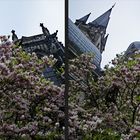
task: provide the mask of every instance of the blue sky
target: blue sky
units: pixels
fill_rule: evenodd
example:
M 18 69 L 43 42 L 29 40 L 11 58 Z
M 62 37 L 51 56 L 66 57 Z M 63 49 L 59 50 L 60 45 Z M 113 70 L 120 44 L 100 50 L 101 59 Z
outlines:
M 109 35 L 106 46 L 105 51 L 102 56 L 103 56 L 101 65 L 102 67 L 110 61 L 115 57 L 117 53 L 120 53 L 126 50 L 130 43 L 136 41 L 140 41 L 140 0 L 69 0 L 69 17 L 74 21 L 87 14 L 91 12 L 91 14 L 87 22 L 87 23 L 92 21 L 99 16 L 112 7 L 112 6 L 116 1 L 116 4 L 112 11 L 110 20 L 108 25 L 107 32 Z
M 70 18 L 74 21 L 79 18 L 91 12 L 88 22 L 93 20 L 102 14 L 106 11 L 116 2 L 116 4 L 112 11 L 110 21 L 107 29 L 107 33 L 109 33 L 108 41 L 107 42 L 105 52 L 103 52 L 102 67 L 114 58 L 116 54 L 125 51 L 131 42 L 136 41 L 140 41 L 140 20 L 139 16 L 140 12 L 140 0 L 69 0 L 69 14 Z M 46 27 L 50 30 L 50 33 L 54 33 L 58 29 L 58 39 L 64 43 L 64 19 L 65 21 L 64 14 L 65 16 L 64 9 L 64 0 L 0 0 L 0 35 L 11 35 L 11 30 L 14 29 L 19 38 L 22 36 L 28 36 L 42 33 L 39 23 L 43 22 Z
M 58 40 L 63 42 L 64 44 L 64 0 L 0 0 L 0 35 L 11 35 L 11 30 L 14 29 L 19 38 L 22 36 L 27 36 L 34 35 L 42 33 L 41 27 L 39 25 L 40 23 L 44 23 L 44 27 L 45 25 L 50 31 L 50 33 L 54 33 L 57 29 L 58 31 Z

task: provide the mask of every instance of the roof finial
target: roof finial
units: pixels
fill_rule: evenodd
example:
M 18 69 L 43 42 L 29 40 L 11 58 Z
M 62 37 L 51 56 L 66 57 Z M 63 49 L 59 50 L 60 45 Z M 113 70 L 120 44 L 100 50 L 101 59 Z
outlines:
M 15 30 L 13 30 L 11 31 L 12 35 L 12 38 L 13 42 L 16 42 L 18 39 L 17 35 L 15 34 Z
M 41 28 L 42 26 L 42 31 L 45 36 L 51 35 L 50 34 L 49 30 L 45 27 L 44 27 L 43 23 L 40 23 Z
M 116 4 L 116 1 L 112 7 L 113 9 Z
M 98 27 L 102 27 L 106 29 L 110 18 L 110 13 L 111 15 L 112 8 L 111 8 L 108 10 L 100 16 L 93 21 L 88 23 L 90 26 Z M 113 7 L 116 5 L 114 4 L 112 7 Z

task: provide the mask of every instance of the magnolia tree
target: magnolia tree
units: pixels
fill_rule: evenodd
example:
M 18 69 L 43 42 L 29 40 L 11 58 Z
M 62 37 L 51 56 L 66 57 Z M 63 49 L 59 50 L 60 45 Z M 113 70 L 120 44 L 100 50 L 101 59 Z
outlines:
M 92 133 L 94 136 L 96 131 L 97 132 L 99 128 L 98 129 L 98 125 L 100 125 L 103 120 L 102 112 L 99 109 L 99 100 L 99 88 L 97 84 L 94 79 L 96 78 L 94 77 L 93 76 L 93 71 L 96 67 L 92 64 L 93 60 L 93 56 L 83 55 L 80 56 L 75 59 L 70 61 L 69 72 L 69 73 L 71 77 L 70 81 L 69 96 L 69 128 L 70 126 L 69 131 L 71 139 L 92 139 Z
M 112 117 L 110 118 L 114 121 L 112 122 L 113 126 L 113 129 L 117 132 L 125 139 L 132 139 L 138 137 L 140 138 L 140 134 L 139 136 L 140 130 L 140 117 L 139 119 L 140 113 L 140 53 L 138 50 L 133 56 L 128 58 L 124 55 L 117 55 L 117 56 L 113 61 L 112 59 L 112 63 L 114 66 L 110 68 L 106 67 L 106 69 L 105 76 L 100 78 L 99 83 L 100 88 L 101 88 L 104 93 L 105 103 L 107 107 L 107 110 L 109 107 L 109 113 L 111 113 Z
M 70 81 L 69 103 L 71 108 L 72 104 L 76 108 L 71 110 L 69 119 L 70 123 L 70 132 L 75 138 L 94 139 L 126 139 L 140 138 L 140 56 L 138 51 L 134 56 L 130 58 L 126 58 L 125 55 L 118 55 L 112 62 L 111 66 L 106 66 L 104 71 L 104 75 L 99 78 L 93 77 L 93 71 L 96 67 L 91 63 L 93 62 L 92 57 L 87 55 L 83 55 L 76 59 L 71 61 L 70 70 L 71 75 L 73 75 Z
M 69 70 L 70 81 L 69 94 L 69 140 L 89 140 L 96 139 L 117 140 L 124 139 L 122 140 L 138 139 L 140 136 L 140 82 L 140 55 L 138 51 L 133 57 L 127 58 L 123 55 L 118 55 L 112 62 L 111 66 L 105 66 L 104 75 L 99 78 L 94 75 L 94 69 L 96 69 L 95 65 L 92 64 L 94 57 L 89 55 L 82 55 L 73 60 L 70 61 Z M 5 37 L 1 37 L 0 52 L 0 139 L 5 140 L 5 139 L 30 140 L 40 139 L 55 140 L 64 140 L 64 86 L 60 87 L 56 86 L 51 82 L 45 79 L 42 74 L 43 70 L 47 67 L 51 67 L 55 63 L 55 59 L 51 57 L 45 57 L 41 59 L 38 59 L 35 53 L 29 54 L 23 51 L 21 47 L 13 44 Z
M 51 66 L 55 63 L 55 59 L 51 57 L 43 57 L 42 59 L 38 59 L 35 53 L 29 54 L 22 50 L 20 46 L 12 44 L 8 39 L 1 37 L 2 41 L 0 45 L 0 139 L 23 139 L 27 140 L 34 139 L 32 140 L 39 139 L 63 139 L 64 135 L 64 88 L 62 87 L 55 86 L 52 82 L 48 81 L 43 77 L 42 73 L 45 68 Z

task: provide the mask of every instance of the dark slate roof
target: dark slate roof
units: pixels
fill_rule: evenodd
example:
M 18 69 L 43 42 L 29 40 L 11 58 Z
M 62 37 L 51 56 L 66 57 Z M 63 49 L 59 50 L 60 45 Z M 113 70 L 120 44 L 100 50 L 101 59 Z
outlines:
M 81 18 L 76 20 L 76 21 L 84 23 L 86 23 L 91 13 L 88 14 Z
M 135 54 L 134 53 L 135 51 L 140 50 L 140 41 L 134 41 L 136 42 L 132 42 L 129 46 L 125 53 L 127 55 Z
M 78 56 L 79 55 L 83 53 L 87 54 L 92 53 L 94 54 L 94 60 L 93 64 L 97 65 L 96 66 L 96 67 L 100 67 L 100 63 L 102 58 L 102 56 L 98 48 L 86 37 L 84 33 L 82 33 L 82 32 L 69 18 L 68 23 L 68 32 L 69 30 L 68 35 L 70 44 L 72 41 L 72 46 L 74 46 L 74 49 L 77 51 L 75 52 Z
M 44 34 L 38 34 L 40 35 L 29 36 L 31 37 L 22 36 L 21 41 L 22 39 L 22 44 L 25 44 L 35 42 L 41 41 L 45 39 L 45 38 Z
M 97 18 L 93 21 L 88 23 L 89 25 L 97 27 L 101 26 L 102 27 L 107 28 L 108 23 L 110 18 L 110 16 L 112 9 L 114 6 L 113 4 L 112 8 L 111 8 L 103 14 Z

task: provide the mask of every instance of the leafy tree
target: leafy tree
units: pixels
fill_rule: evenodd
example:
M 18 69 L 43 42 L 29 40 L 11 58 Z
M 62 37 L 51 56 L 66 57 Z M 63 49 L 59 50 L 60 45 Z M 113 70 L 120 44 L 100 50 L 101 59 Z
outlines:
M 93 56 L 87 55 L 82 55 L 74 60 L 71 61 L 70 72 L 73 78 L 70 81 L 69 104 L 71 108 L 72 103 L 75 108 L 71 113 L 70 111 L 70 118 L 69 118 L 71 129 L 71 135 L 75 136 L 75 138 L 80 139 L 88 139 L 93 139 L 99 135 L 101 140 L 104 133 L 105 132 L 109 139 L 111 139 L 110 135 L 113 135 L 114 139 L 120 139 L 120 137 L 124 139 L 131 139 L 139 136 L 140 130 L 139 124 L 140 125 L 139 119 L 140 113 L 140 63 L 139 52 L 136 52 L 136 54 L 130 58 L 126 58 L 124 54 L 117 55 L 117 57 L 111 62 L 111 66 L 107 65 L 104 70 L 104 75 L 96 79 L 93 75 L 93 71 L 95 67 L 92 63 Z M 74 117 L 74 114 L 76 119 L 76 123 L 72 121 Z M 108 130 L 112 130 L 111 134 Z
M 48 81 L 43 77 L 42 72 L 46 67 L 50 67 L 54 64 L 56 60 L 51 57 L 46 56 L 41 59 L 38 59 L 35 53 L 29 54 L 22 50 L 20 46 L 12 44 L 7 38 L 0 44 L 0 139 L 11 139 L 9 140 L 16 139 L 34 139 L 32 140 L 39 139 L 63 139 L 64 135 L 63 130 L 64 132 L 64 88 L 59 87 L 54 85 L 52 82 Z
M 126 58 L 123 54 L 119 55 L 111 62 L 111 66 L 106 66 L 104 70 L 104 75 L 98 78 L 94 76 L 94 69 L 97 69 L 93 63 L 94 56 L 89 55 L 82 55 L 70 61 L 69 72 L 70 77 L 69 98 L 69 140 L 115 140 L 140 138 L 140 71 L 140 55 L 138 51 L 136 54 L 130 58 Z M 2 41 L 0 45 L 0 139 L 4 140 L 5 139 L 33 139 L 64 140 L 64 134 L 64 86 L 60 87 L 56 86 L 50 81 L 47 80 L 43 77 L 42 72 L 45 68 L 53 65 L 57 61 L 51 57 L 46 56 L 42 59 L 38 59 L 35 53 L 29 54 L 23 51 L 21 47 L 13 44 L 6 39 L 6 37 L 1 37 Z

